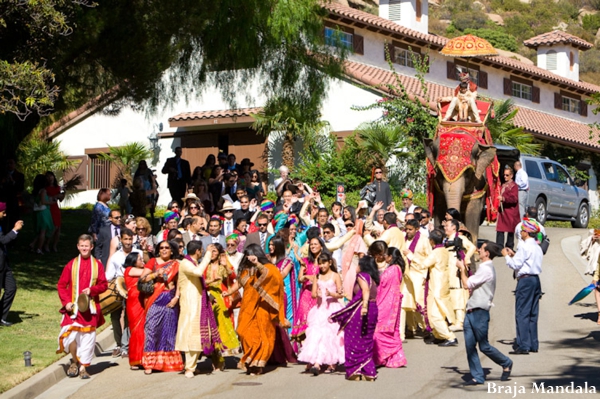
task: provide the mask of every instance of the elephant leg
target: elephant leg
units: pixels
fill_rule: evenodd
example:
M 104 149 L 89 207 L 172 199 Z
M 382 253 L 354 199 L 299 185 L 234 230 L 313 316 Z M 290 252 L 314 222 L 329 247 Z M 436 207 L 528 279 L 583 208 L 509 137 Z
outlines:
M 479 232 L 481 214 L 485 200 L 485 196 L 477 199 L 470 200 L 467 204 L 465 213 L 464 218 L 464 223 L 466 227 L 472 235 L 473 242 L 476 246 Z

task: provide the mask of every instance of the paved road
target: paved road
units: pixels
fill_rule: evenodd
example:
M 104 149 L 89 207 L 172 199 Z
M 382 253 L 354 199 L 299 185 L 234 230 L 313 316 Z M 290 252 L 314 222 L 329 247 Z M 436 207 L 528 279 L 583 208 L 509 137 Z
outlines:
M 462 334 L 458 334 L 460 346 L 452 348 L 440 348 L 424 344 L 420 339 L 410 340 L 404 345 L 408 366 L 402 369 L 380 369 L 378 379 L 375 383 L 345 381 L 342 373 L 314 377 L 302 374 L 304 366 L 298 365 L 273 370 L 262 376 L 247 376 L 234 368 L 235 362 L 232 358 L 227 365 L 233 368 L 222 373 L 199 375 L 190 380 L 173 373 L 157 373 L 150 376 L 129 370 L 125 360 L 114 360 L 108 355 L 97 358 L 91 370 L 94 374 L 91 380 L 66 379 L 41 395 L 39 399 L 90 398 L 94 399 L 132 397 L 148 399 L 169 397 L 186 398 L 314 398 L 447 398 L 466 397 L 513 398 L 513 392 L 506 389 L 526 390 L 517 397 L 543 397 L 541 393 L 532 393 L 533 382 L 539 386 L 543 381 L 547 393 L 549 386 L 584 386 L 586 380 L 590 391 L 592 386 L 600 391 L 600 367 L 596 350 L 600 349 L 600 329 L 596 324 L 596 310 L 593 296 L 570 308 L 567 303 L 577 291 L 589 283 L 590 278 L 583 275 L 584 265 L 578 256 L 579 235 L 588 234 L 583 230 L 561 229 L 547 229 L 551 240 L 550 250 L 545 257 L 541 279 L 544 294 L 541 304 L 539 331 L 541 345 L 539 353 L 526 356 L 514 356 L 512 381 L 503 383 L 499 381 L 501 369 L 484 356 L 481 365 L 490 372 L 487 381 L 491 384 L 469 388 L 461 387 L 468 370 Z M 495 262 L 498 278 L 498 282 L 490 329 L 490 342 L 504 353 L 508 353 L 514 336 L 514 281 L 502 258 Z M 483 226 L 481 236 L 490 239 L 495 236 L 493 228 Z M 199 368 L 208 374 L 209 364 L 204 362 Z M 499 394 L 499 386 L 505 389 Z

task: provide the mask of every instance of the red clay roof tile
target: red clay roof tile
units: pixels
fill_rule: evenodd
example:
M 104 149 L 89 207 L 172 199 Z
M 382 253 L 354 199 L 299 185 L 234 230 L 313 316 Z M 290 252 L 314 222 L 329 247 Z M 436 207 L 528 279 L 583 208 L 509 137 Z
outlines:
M 582 50 L 586 50 L 591 48 L 594 45 L 580 38 L 560 30 L 555 30 L 550 32 L 544 33 L 524 41 L 524 45 L 529 47 L 536 48 L 539 46 L 545 45 L 549 46 L 550 45 L 562 43 L 566 44 L 570 44 Z
M 239 117 L 250 116 L 250 114 L 256 114 L 264 109 L 261 107 L 257 107 L 253 108 L 247 108 L 241 109 L 217 110 L 197 112 L 184 112 L 169 118 L 169 122 L 192 120 L 210 119 L 219 118 L 234 118 Z

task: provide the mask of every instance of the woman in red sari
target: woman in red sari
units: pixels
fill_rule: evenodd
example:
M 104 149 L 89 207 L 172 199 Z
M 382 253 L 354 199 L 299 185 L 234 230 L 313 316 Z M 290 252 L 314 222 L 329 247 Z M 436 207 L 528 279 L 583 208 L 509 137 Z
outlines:
M 128 293 L 126 306 L 127 316 L 130 331 L 129 352 L 129 362 L 131 370 L 139 370 L 141 365 L 144 345 L 144 328 L 145 322 L 143 300 L 137 287 L 138 281 L 144 270 L 144 266 L 142 253 L 137 251 L 129 254 L 126 258 L 123 267 L 125 268 L 124 277 Z
M 146 265 L 141 278 L 142 282 L 154 281 L 154 292 L 147 300 L 145 304 L 145 338 L 142 364 L 146 374 L 151 374 L 153 370 L 181 372 L 184 368 L 180 352 L 175 350 L 176 333 L 178 324 L 179 308 L 178 304 L 179 296 L 179 291 L 176 286 L 178 275 L 179 264 L 174 258 L 180 252 L 173 242 L 161 242 L 158 246 L 158 256 L 150 260 Z

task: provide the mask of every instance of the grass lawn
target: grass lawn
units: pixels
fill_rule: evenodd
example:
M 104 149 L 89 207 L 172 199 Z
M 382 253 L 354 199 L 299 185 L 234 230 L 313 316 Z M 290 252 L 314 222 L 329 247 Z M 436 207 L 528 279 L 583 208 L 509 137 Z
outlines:
M 9 322 L 16 323 L 11 327 L 0 327 L 0 393 L 13 387 L 54 362 L 63 356 L 55 353 L 57 346 L 57 337 L 60 330 L 61 315 L 58 311 L 61 307 L 56 288 L 62 269 L 67 262 L 77 255 L 76 240 L 80 234 L 86 232 L 92 214 L 85 210 L 63 211 L 61 237 L 58 248 L 60 252 L 41 255 L 36 255 L 29 252 L 28 247 L 33 238 L 31 215 L 23 216 L 25 226 L 9 251 L 10 264 L 17 282 L 18 290 L 8 318 Z M 28 350 L 32 352 L 32 367 L 24 367 L 23 352 Z

